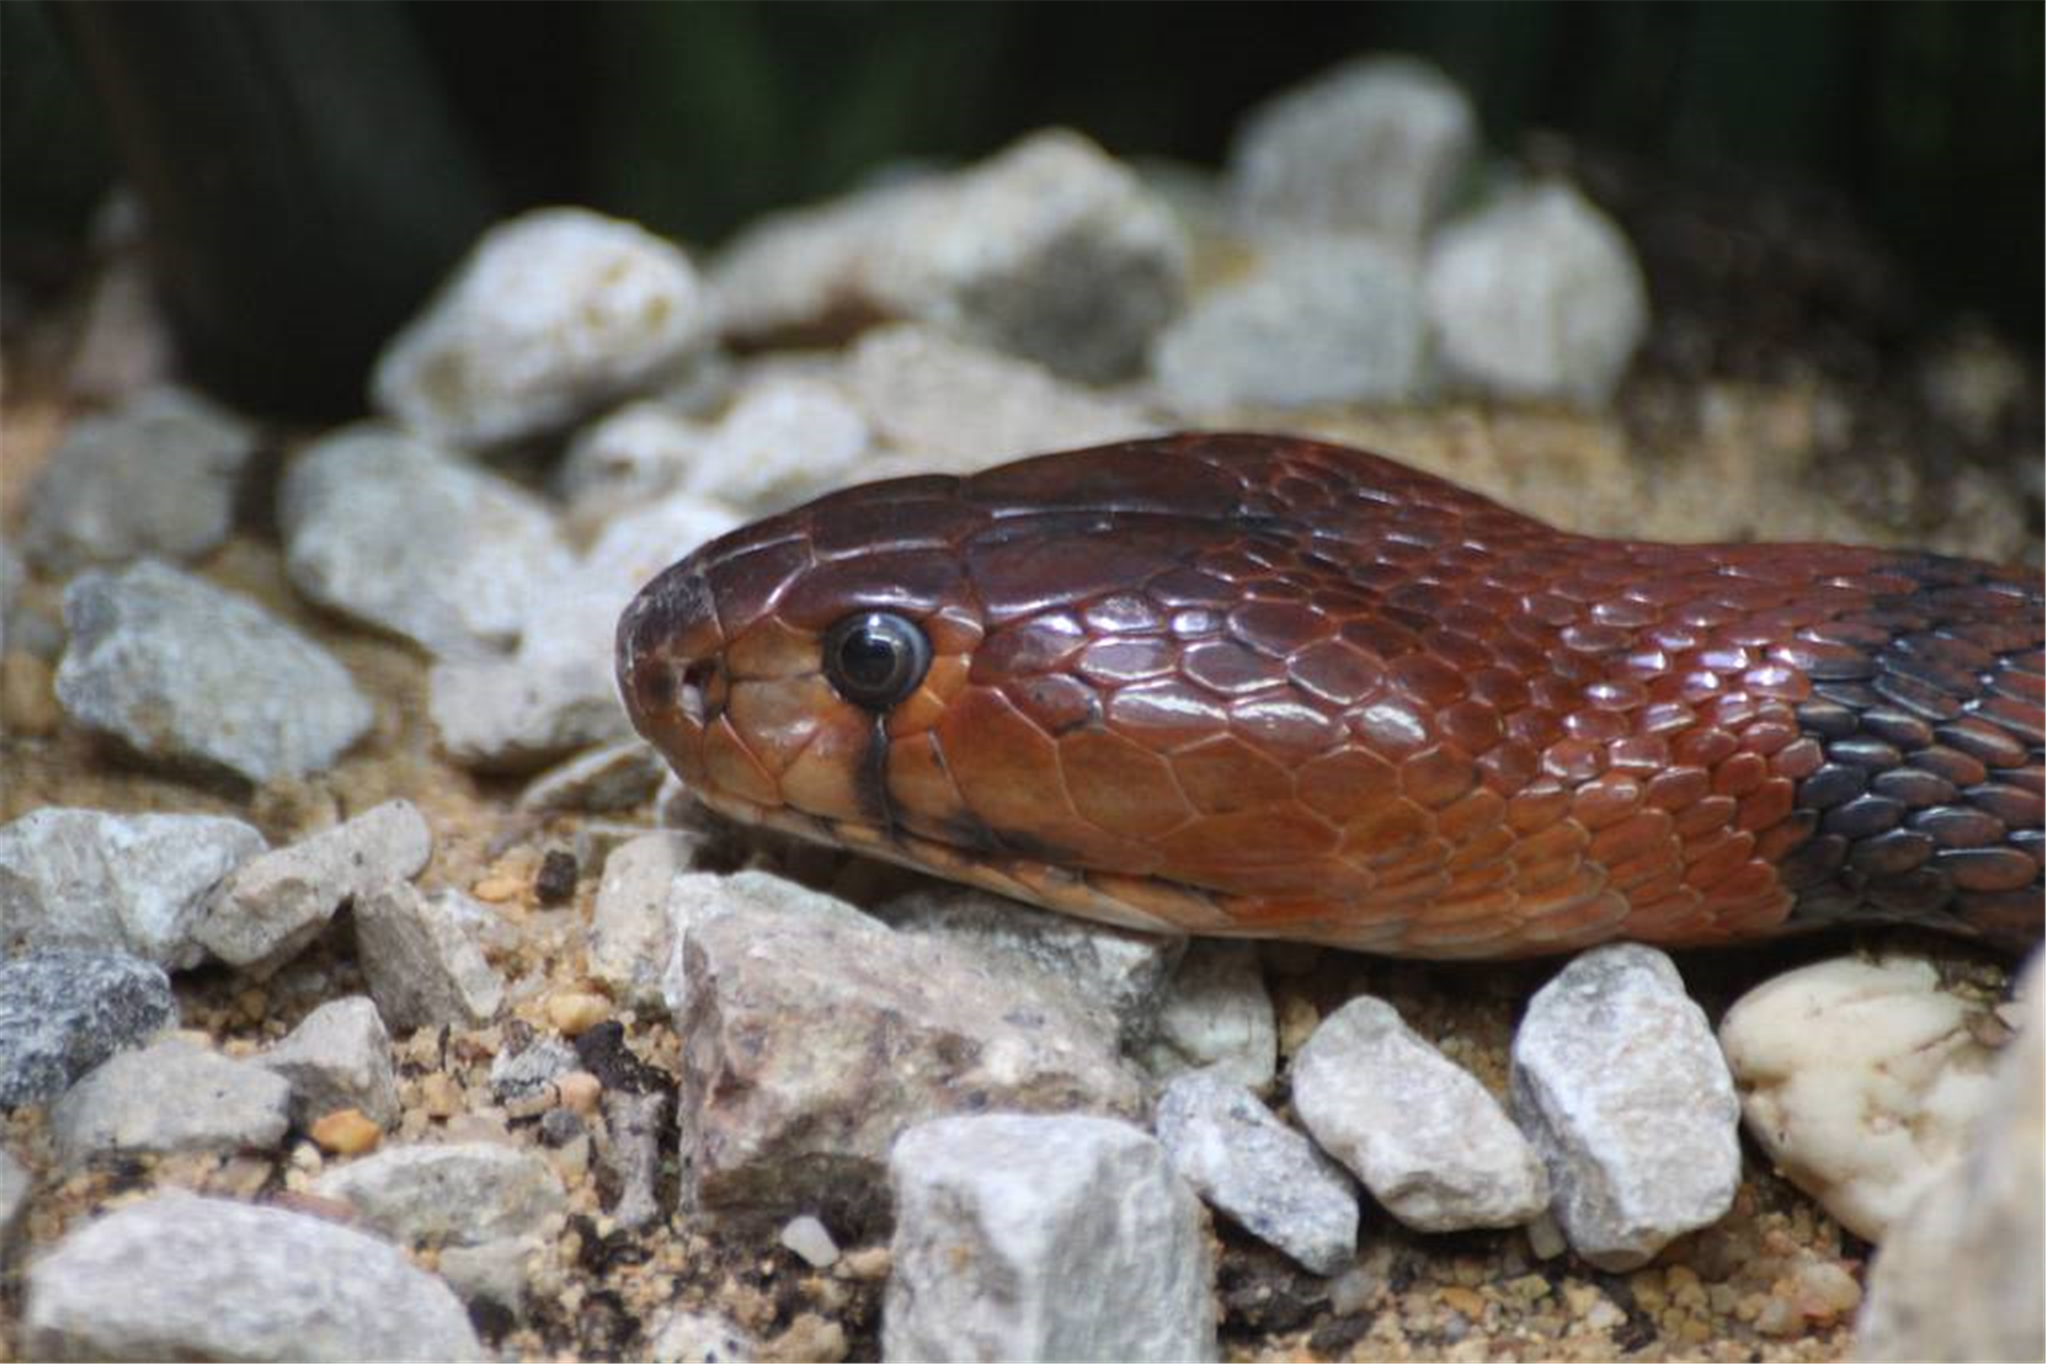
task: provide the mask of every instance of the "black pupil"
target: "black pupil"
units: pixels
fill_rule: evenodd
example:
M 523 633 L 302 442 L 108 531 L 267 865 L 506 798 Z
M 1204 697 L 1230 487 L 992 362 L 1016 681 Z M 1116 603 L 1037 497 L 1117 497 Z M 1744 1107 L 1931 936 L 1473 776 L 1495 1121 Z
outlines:
M 871 708 L 887 708 L 906 696 L 920 682 L 928 660 L 928 646 L 920 630 L 913 623 L 892 614 L 875 612 L 849 618 L 832 629 L 824 655 L 830 680 L 847 699 Z

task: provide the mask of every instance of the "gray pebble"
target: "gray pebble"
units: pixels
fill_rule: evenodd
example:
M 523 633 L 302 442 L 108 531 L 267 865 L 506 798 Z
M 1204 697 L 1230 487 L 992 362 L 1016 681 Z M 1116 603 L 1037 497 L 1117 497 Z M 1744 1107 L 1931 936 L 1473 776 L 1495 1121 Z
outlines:
M 504 982 L 486 960 L 477 939 L 491 918 L 488 908 L 452 888 L 427 895 L 408 882 L 396 882 L 357 900 L 354 911 L 357 952 L 373 999 L 387 1027 L 400 1032 L 447 1023 L 470 1027 L 486 1024 L 494 1017 L 504 998 Z
M 1360 995 L 1324 1020 L 1293 1059 L 1290 1074 L 1294 1107 L 1317 1143 L 1357 1175 L 1380 1204 L 1406 1225 L 1430 1232 L 1519 1225 L 1533 1219 L 1549 1204 L 1549 1182 L 1538 1157 L 1495 1100 L 1476 1079 L 1410 1030 L 1387 1002 Z
M 349 1204 L 371 1229 L 404 1243 L 476 1245 L 538 1231 L 546 1220 L 566 1208 L 566 1197 L 558 1177 L 545 1159 L 534 1152 L 486 1142 L 388 1147 L 328 1171 L 313 1182 L 312 1192 Z
M 1281 1123 L 1248 1089 L 1205 1071 L 1176 1078 L 1161 1095 L 1153 1127 L 1176 1172 L 1209 1204 L 1318 1275 L 1335 1275 L 1355 1257 L 1359 1210 L 1354 1187 L 1338 1166 L 1297 1132 Z
M 522 1323 L 527 1317 L 527 1263 L 537 1247 L 530 1237 L 498 1239 L 474 1246 L 450 1245 L 440 1249 L 437 1262 L 440 1274 L 454 1293 L 472 1308 L 499 1315 L 508 1324 Z
M 228 538 L 240 474 L 257 443 L 250 425 L 186 390 L 163 387 L 144 390 L 104 415 L 86 415 L 71 421 L 28 493 L 21 546 L 40 568 L 60 576 L 92 564 L 118 563 L 145 555 L 186 561 L 207 553 Z
M 262 977 L 310 945 L 343 904 L 419 874 L 430 860 L 433 843 L 431 829 L 412 802 L 400 799 L 384 802 L 338 826 L 243 863 L 214 890 L 196 937 L 220 960 Z
M 399 1097 L 388 1035 L 371 999 L 354 995 L 321 1005 L 276 1045 L 254 1059 L 254 1063 L 285 1078 L 291 1087 L 291 1110 L 294 1124 L 306 1129 L 322 1115 L 352 1107 L 384 1129 L 390 1129 L 399 1117 Z
M 636 1231 L 654 1224 L 664 1215 L 657 1196 L 662 1144 L 671 1098 L 665 1091 L 636 1094 L 625 1090 L 607 1089 L 601 1098 L 611 1145 L 605 1160 L 616 1179 L 619 1193 L 609 1215 L 623 1230 Z
M 58 1152 L 66 1164 L 79 1165 L 96 1156 L 200 1150 L 275 1149 L 289 1127 L 291 1088 L 285 1079 L 252 1063 L 230 1059 L 185 1040 L 174 1037 L 139 1051 L 121 1051 L 76 1082 L 51 1109 L 51 1130 Z
M 749 1336 L 723 1317 L 714 1313 L 671 1310 L 657 1319 L 649 1331 L 648 1357 L 657 1364 L 748 1364 L 756 1358 L 756 1346 Z
M 1076 1115 L 1000 1115 L 942 1118 L 909 1129 L 895 1145 L 887 1167 L 897 1197 L 891 1273 L 883 1316 L 883 1354 L 887 1360 L 1197 1360 L 1217 1358 L 1211 1266 L 1200 1208 L 1154 1139 L 1123 1122 Z
M 1532 998 L 1512 1045 L 1511 1082 L 1514 1115 L 1540 1152 L 1554 1189 L 1555 1218 L 1576 1252 L 1602 1269 L 1621 1273 L 1645 1263 L 1671 1239 L 1719 1220 L 1730 1207 L 1740 1182 L 1739 1105 L 1724 1057 L 1701 1009 L 1686 996 L 1681 977 L 1666 954 L 1640 944 L 1613 944 L 1578 955 Z
M 164 971 L 157 965 L 124 954 L 61 950 L 33 951 L 0 964 L 0 1110 L 56 1099 L 79 1077 L 125 1047 L 135 1046 L 178 1021 L 178 1009 Z
M 195 938 L 208 893 L 221 878 L 266 847 L 259 831 L 237 819 L 202 815 L 121 813 L 52 807 L 37 810 L 0 828 L 0 948 L 14 952 L 40 946 L 126 951 L 172 969 L 190 968 L 204 959 L 204 948 Z
M 641 834 L 617 849 L 606 859 L 594 903 L 588 943 L 589 970 L 623 1003 L 633 1007 L 658 1007 L 665 1002 L 663 979 L 673 954 L 674 937 L 670 922 L 669 897 L 675 878 L 689 870 L 702 839 L 674 829 Z
M 156 561 L 146 560 L 118 572 L 88 572 L 72 580 L 63 607 L 70 640 L 56 675 L 57 700 L 79 725 L 115 736 L 142 757 L 161 765 L 228 773 L 251 784 L 323 770 L 369 730 L 374 712 L 344 667 L 321 647 L 246 598 Z
M 279 490 L 279 516 L 291 581 L 308 598 L 414 642 L 439 657 L 473 656 L 516 645 L 530 599 L 542 585 L 567 574 L 573 559 L 546 503 L 508 480 L 461 461 L 403 432 L 366 424 L 328 435 L 298 454 Z
M 1065 1011 L 1061 999 L 1033 992 L 1015 973 L 941 943 L 893 932 L 844 903 L 762 873 L 742 873 L 681 933 L 684 980 L 676 1031 L 691 1040 L 683 1053 L 679 1108 L 684 1206 L 812 1213 L 849 1225 L 875 1213 L 880 1170 L 890 1144 L 903 1128 L 933 1114 L 977 1109 L 1139 1111 L 1142 1083 L 1119 1061 L 1112 1034 Z
M 25 1357 L 58 1360 L 151 1359 L 286 1360 L 471 1360 L 485 1357 L 461 1304 L 441 1280 L 414 1267 L 400 1250 L 366 1234 L 310 1215 L 172 1192 L 118 1210 L 74 1231 L 29 1268 L 21 1331 Z

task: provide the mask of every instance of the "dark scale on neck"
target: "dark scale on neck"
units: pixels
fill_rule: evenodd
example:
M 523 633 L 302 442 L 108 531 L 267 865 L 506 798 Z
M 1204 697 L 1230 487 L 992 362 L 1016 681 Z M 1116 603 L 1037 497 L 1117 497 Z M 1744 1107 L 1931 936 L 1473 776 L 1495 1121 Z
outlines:
M 2046 649 L 2040 584 L 1985 565 L 1927 554 L 1885 568 L 1918 584 L 1912 592 L 1876 598 L 1868 607 L 1815 628 L 1827 642 L 1850 646 L 1811 669 L 1812 697 L 1798 708 L 1798 723 L 1825 748 L 1825 763 L 1798 784 L 1796 819 L 1811 835 L 1783 859 L 1778 873 L 1797 898 L 1791 922 L 1818 925 L 1852 914 L 1957 929 L 2009 950 L 2023 950 L 2040 939 L 2042 916 L 2042 806 L 2046 806 Z

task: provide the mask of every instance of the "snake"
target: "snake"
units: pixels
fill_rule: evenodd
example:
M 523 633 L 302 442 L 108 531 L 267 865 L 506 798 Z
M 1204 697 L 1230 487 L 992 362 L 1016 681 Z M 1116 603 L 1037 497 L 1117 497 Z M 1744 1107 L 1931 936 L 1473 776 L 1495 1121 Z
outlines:
M 2042 937 L 2042 802 L 2046 802 L 2046 615 L 2036 572 L 1928 552 L 1823 543 L 1665 543 L 1569 533 L 1388 457 L 1299 437 L 1203 431 L 1034 456 L 968 475 L 913 475 L 844 488 L 701 545 L 643 585 L 617 625 L 617 685 L 633 725 L 704 804 L 722 816 L 905 865 L 1053 910 L 1149 932 L 1293 940 L 1416 959 L 1505 958 L 1569 951 L 1616 939 L 1680 948 L 1751 942 L 1846 923 L 1913 923 L 2019 953 Z

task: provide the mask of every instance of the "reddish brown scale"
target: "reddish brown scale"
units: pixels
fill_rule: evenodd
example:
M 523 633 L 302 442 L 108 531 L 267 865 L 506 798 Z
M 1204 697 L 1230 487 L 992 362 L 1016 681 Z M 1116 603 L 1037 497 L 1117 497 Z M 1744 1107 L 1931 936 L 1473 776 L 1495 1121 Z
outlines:
M 1678 944 L 1727 942 L 1859 917 L 1908 919 L 2016 947 L 2038 939 L 2046 645 L 2038 583 L 2012 569 L 1893 551 L 1826 545 L 1666 545 L 1571 536 L 1395 462 L 1329 445 L 1275 437 L 1198 434 L 1046 456 L 965 478 L 919 478 L 841 492 L 710 543 L 655 580 L 620 621 L 619 679 L 635 723 L 714 808 L 1095 917 L 1196 932 L 1311 939 L 1386 953 L 1447 957 L 1559 951 L 1618 936 Z M 898 612 L 929 636 L 934 661 L 916 689 L 880 714 L 842 699 L 822 666 L 820 639 L 837 621 L 870 608 Z

